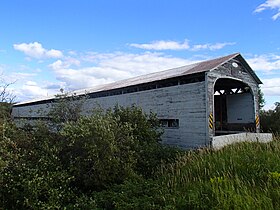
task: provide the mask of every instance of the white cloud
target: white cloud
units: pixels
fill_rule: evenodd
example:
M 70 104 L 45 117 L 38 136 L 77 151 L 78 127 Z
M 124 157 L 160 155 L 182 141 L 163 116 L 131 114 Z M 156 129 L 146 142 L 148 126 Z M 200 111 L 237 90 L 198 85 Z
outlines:
M 33 42 L 33 43 L 26 44 L 28 43 L 15 44 L 13 45 L 14 49 L 22 52 L 31 58 L 41 59 L 52 58 L 59 58 L 63 57 L 63 53 L 61 51 L 53 49 L 48 50 L 44 48 L 43 47 L 40 43 L 36 42 Z
M 212 51 L 221 49 L 225 47 L 226 46 L 233 45 L 236 43 L 230 42 L 224 42 L 226 43 L 222 43 L 208 44 L 204 44 L 196 45 L 192 46 L 191 50 L 194 51 L 203 50 L 207 49 Z
M 155 41 L 149 44 L 130 44 L 130 46 L 142 49 L 151 50 L 182 50 L 189 49 L 190 47 L 188 43 L 188 40 L 186 40 L 182 43 L 177 42 L 173 41 L 165 41 L 161 40 L 159 41 Z
M 62 52 L 58 50 L 50 49 L 52 50 L 46 50 L 45 53 L 46 57 L 49 58 L 59 58 L 63 56 Z
M 82 59 L 91 64 L 91 65 L 87 67 L 73 68 L 69 67 L 63 60 L 59 60 L 49 65 L 49 66 L 55 73 L 58 80 L 64 83 L 70 89 L 79 89 L 88 87 L 92 87 L 98 85 L 128 78 L 153 72 L 167 69 L 185 65 L 195 62 L 194 60 L 188 60 L 179 58 L 169 57 L 164 55 L 160 53 L 151 53 L 147 52 L 140 54 L 133 54 L 117 52 L 115 53 L 102 54 L 94 53 L 89 53 L 82 58 Z
M 267 74 L 265 75 L 270 77 L 266 78 L 260 78 L 263 83 L 261 87 L 261 89 L 264 94 L 264 96 L 266 103 L 264 107 L 265 110 L 272 109 L 274 108 L 274 103 L 280 99 L 280 79 L 278 71 L 280 70 L 280 56 L 278 55 L 272 54 L 269 54 L 265 55 L 255 55 L 254 57 L 246 59 L 249 64 L 253 69 L 261 72 Z
M 26 81 L 31 80 L 29 79 L 37 76 L 37 73 L 35 73 L 29 72 L 31 73 L 19 71 L 20 72 L 14 72 L 12 69 L 11 71 L 11 67 L 9 67 L 7 72 L 3 71 L 2 74 L 0 70 L 0 80 L 2 79 L 7 84 L 14 84 L 10 86 L 14 87 L 13 86 Z
M 27 95 L 34 97 L 44 97 L 48 95 L 48 90 L 45 89 L 41 87 L 35 82 L 34 83 L 30 81 L 28 82 L 27 83 L 23 85 L 22 89 L 25 93 Z
M 27 80 L 26 85 L 31 86 L 37 86 L 37 83 L 34 81 L 28 81 Z
M 266 0 L 268 1 L 264 1 L 266 2 L 262 4 L 257 7 L 254 12 L 258 13 L 263 11 L 266 10 L 270 9 L 274 9 L 278 10 L 276 14 L 272 16 L 272 19 L 275 20 L 280 17 L 280 0 Z
M 129 44 L 129 46 L 130 46 L 142 49 L 151 50 L 189 50 L 193 51 L 204 50 L 209 50 L 213 51 L 214 50 L 218 50 L 223 48 L 226 46 L 230 45 L 234 45 L 236 43 L 230 42 L 221 43 L 207 44 L 199 44 L 191 46 L 188 41 L 189 40 L 186 40 L 182 43 L 177 42 L 173 41 L 166 41 L 162 40 L 160 41 L 155 41 L 151 43 L 147 44 Z
M 63 60 L 58 60 L 53 63 L 49 65 L 52 69 L 57 70 L 55 69 L 70 68 L 68 67 L 75 65 L 73 66 L 78 66 L 80 65 L 80 61 L 74 58 L 68 57 Z
M 22 84 L 16 84 L 15 88 L 13 85 L 12 90 L 13 92 L 16 97 L 16 101 L 18 102 L 21 101 L 30 100 L 36 98 L 42 98 L 53 95 L 57 94 L 59 90 L 62 85 L 60 84 L 56 84 L 55 86 L 56 88 L 50 84 L 43 82 L 45 83 L 38 83 L 35 81 L 29 80 Z
M 71 51 L 68 51 L 68 54 L 72 56 L 76 56 L 77 54 L 77 52 L 73 50 L 69 50 Z
M 263 84 L 261 90 L 262 88 L 262 90 L 266 96 L 280 96 L 280 78 L 271 78 L 269 79 L 262 79 Z
M 266 71 L 266 72 L 274 70 L 280 70 L 280 57 L 279 55 L 271 54 L 265 54 L 263 55 L 255 55 L 254 57 L 250 58 L 247 59 L 247 61 L 254 70 L 261 71 Z
M 275 20 L 280 17 L 280 10 L 279 8 L 279 12 L 271 17 L 273 18 L 271 19 Z

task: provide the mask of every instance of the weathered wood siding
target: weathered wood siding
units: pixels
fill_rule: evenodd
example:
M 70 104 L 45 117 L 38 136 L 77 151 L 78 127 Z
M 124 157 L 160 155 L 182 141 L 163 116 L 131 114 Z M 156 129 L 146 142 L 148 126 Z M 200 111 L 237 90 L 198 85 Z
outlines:
M 19 106 L 13 107 L 12 112 L 12 116 L 16 119 L 18 119 L 23 118 L 21 119 L 28 118 L 46 118 L 50 110 L 51 104 L 47 103 L 44 103 L 42 104 L 29 105 L 23 106 Z
M 227 97 L 227 111 L 228 123 L 250 123 L 254 122 L 255 118 L 254 117 L 254 111 L 253 107 L 251 107 L 253 103 L 253 97 L 251 93 L 245 93 L 241 94 L 237 94 L 229 95 Z
M 208 116 L 210 115 L 208 114 L 214 113 L 214 90 L 215 82 L 219 79 L 224 78 L 235 79 L 240 81 L 248 85 L 252 91 L 253 99 L 254 100 L 253 105 L 254 115 L 257 116 L 259 115 L 258 98 L 258 85 L 257 83 L 247 69 L 240 62 L 238 68 L 234 68 L 232 64 L 233 61 L 231 60 L 221 66 L 206 73 L 207 92 Z M 208 126 L 208 133 L 209 141 L 211 141 L 214 135 L 214 129 L 210 129 Z M 260 126 L 258 125 L 256 129 L 257 132 L 261 131 L 260 130 Z
M 157 114 L 158 118 L 163 119 L 179 119 L 179 128 L 164 128 L 163 143 L 177 146 L 185 148 L 195 148 L 207 145 L 206 130 L 206 105 L 205 82 L 202 82 L 192 83 L 144 91 L 119 95 L 96 98 L 90 98 L 85 101 L 83 107 L 83 114 L 86 115 L 91 113 L 92 109 L 99 106 L 105 109 L 112 108 L 117 104 L 121 106 L 130 106 L 134 104 L 141 107 L 146 113 L 153 112 Z M 47 112 L 49 111 L 49 104 L 41 104 L 37 105 L 34 105 L 18 107 L 14 107 L 13 112 L 13 117 L 19 117 L 30 118 L 47 116 Z

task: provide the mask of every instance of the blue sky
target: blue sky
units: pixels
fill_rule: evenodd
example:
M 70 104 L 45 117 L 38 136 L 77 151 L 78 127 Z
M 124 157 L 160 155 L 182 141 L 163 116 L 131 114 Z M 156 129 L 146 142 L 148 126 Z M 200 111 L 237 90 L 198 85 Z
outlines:
M 280 0 L 253 0 L 249 1 L 201 0 L 192 1 L 178 0 L 80 0 L 1 0 L 0 5 L 0 68 L 1 80 L 16 83 L 9 88 L 17 96 L 16 101 L 20 101 L 57 94 L 61 87 L 67 91 L 84 88 L 128 78 L 139 75 L 180 66 L 237 52 L 242 54 L 263 82 L 262 89 L 265 95 L 266 102 L 266 109 L 271 108 L 276 101 L 280 101 Z

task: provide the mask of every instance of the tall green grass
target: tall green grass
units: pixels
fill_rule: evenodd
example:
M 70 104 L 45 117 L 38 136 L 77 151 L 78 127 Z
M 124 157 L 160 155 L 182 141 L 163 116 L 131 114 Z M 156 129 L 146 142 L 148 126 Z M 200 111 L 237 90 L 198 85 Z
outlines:
M 208 149 L 180 153 L 180 155 L 176 161 L 170 164 L 163 164 L 159 169 L 157 175 L 152 179 L 145 179 L 140 177 L 128 180 L 123 184 L 116 186 L 109 190 L 92 194 L 97 206 L 103 209 L 173 209 L 255 209 L 280 209 L 280 138 L 275 138 L 272 142 L 266 143 L 251 143 L 247 142 L 234 144 L 217 151 Z
M 249 143 L 247 142 L 231 145 L 217 151 L 209 150 L 205 150 L 188 152 L 181 157 L 177 162 L 161 168 L 161 172 L 162 184 L 167 186 L 169 192 L 166 197 L 177 209 L 271 209 L 280 209 L 280 139 L 276 138 L 271 143 Z

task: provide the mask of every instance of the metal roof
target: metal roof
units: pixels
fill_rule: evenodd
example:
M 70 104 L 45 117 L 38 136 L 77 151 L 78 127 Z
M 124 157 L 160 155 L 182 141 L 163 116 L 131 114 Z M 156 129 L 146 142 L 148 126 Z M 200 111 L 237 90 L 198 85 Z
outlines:
M 82 95 L 86 93 L 92 93 L 104 91 L 121 88 L 131 86 L 163 80 L 177 77 L 200 73 L 213 70 L 234 58 L 238 58 L 241 62 L 246 67 L 258 84 L 261 84 L 261 82 L 254 72 L 247 63 L 242 56 L 238 52 L 233 54 L 218 58 L 188 65 L 163 71 L 153 73 L 119 81 L 108 84 L 101 85 L 91 88 L 84 89 L 71 92 L 71 94 Z M 32 103 L 40 101 L 50 100 L 55 98 L 55 96 L 52 96 L 43 98 L 32 100 L 15 104 L 15 105 L 20 105 Z

